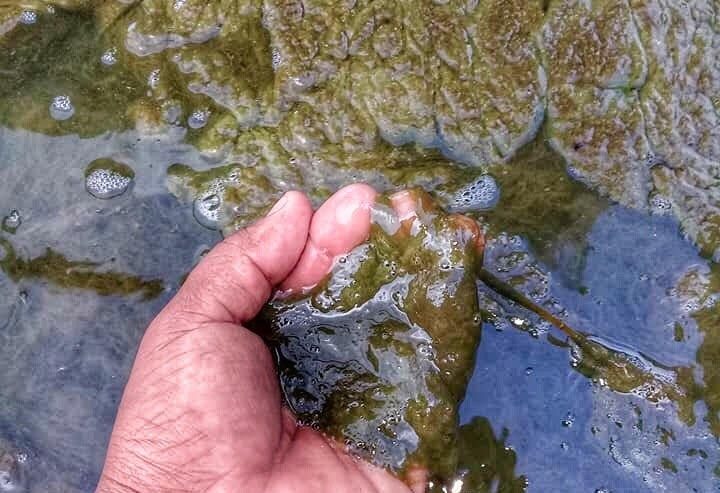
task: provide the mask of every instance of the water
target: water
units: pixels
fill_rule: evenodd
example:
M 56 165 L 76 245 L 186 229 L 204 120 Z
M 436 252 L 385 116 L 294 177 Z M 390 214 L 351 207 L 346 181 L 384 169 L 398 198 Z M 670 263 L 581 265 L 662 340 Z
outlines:
M 448 36 L 437 59 L 412 58 L 430 47 L 410 50 L 384 29 L 366 41 L 332 30 L 321 42 L 311 39 L 331 16 L 311 16 L 294 30 L 268 32 L 278 20 L 273 1 L 267 13 L 249 8 L 242 30 L 253 43 L 235 43 L 235 37 L 213 38 L 218 28 L 196 30 L 179 21 L 154 37 L 133 8 L 114 25 L 114 11 L 10 10 L 12 30 L 0 35 L 0 241 L 0 488 L 32 492 L 93 492 L 119 398 L 142 332 L 201 256 L 227 232 L 261 214 L 285 189 L 303 188 L 317 204 L 344 183 L 366 180 L 382 190 L 416 184 L 434 191 L 447 206 L 456 197 L 487 224 L 486 267 L 551 316 L 560 318 L 581 336 L 571 336 L 537 314 L 480 282 L 479 293 L 486 321 L 472 379 L 460 412 L 465 466 L 476 472 L 453 483 L 453 490 L 565 491 L 634 492 L 716 491 L 720 485 L 720 319 L 714 303 L 720 290 L 720 268 L 710 260 L 720 244 L 710 219 L 718 206 L 716 189 L 705 185 L 718 167 L 710 98 L 668 97 L 707 89 L 691 81 L 696 66 L 644 72 L 643 61 L 661 61 L 673 42 L 661 29 L 712 37 L 701 21 L 708 13 L 695 4 L 692 16 L 650 0 L 643 22 L 663 13 L 668 22 L 636 27 L 638 36 L 618 41 L 618 60 L 633 60 L 632 67 L 565 83 L 565 76 L 581 73 L 571 65 L 559 75 L 524 53 L 533 41 L 503 37 L 504 17 L 487 15 L 504 47 L 490 55 L 455 49 L 451 36 L 457 25 L 447 6 L 432 5 L 433 15 L 444 15 Z M 553 2 L 552 19 L 562 4 L 571 6 L 576 17 L 542 33 L 546 47 L 555 38 L 573 40 L 573 19 L 582 19 L 586 2 Z M 133 171 L 132 180 L 88 180 L 96 160 L 123 164 Z M 544 22 L 532 2 L 499 2 L 525 26 Z M 678 122 L 672 139 L 662 139 L 669 123 L 656 99 L 665 97 L 675 114 L 695 113 L 702 119 Z M 604 116 L 632 131 L 605 149 L 591 138 L 608 129 Z M 670 89 L 664 80 L 652 80 L 657 90 L 635 94 L 640 78 L 682 73 Z M 403 73 L 398 86 L 382 85 L 390 76 L 383 57 L 416 70 Z M 462 57 L 489 64 L 465 82 L 453 75 L 466 67 Z M 303 38 L 315 60 L 308 65 L 283 36 Z M 515 71 L 497 63 L 496 53 L 533 62 Z M 131 47 L 148 56 L 136 57 L 124 49 L 129 21 L 139 22 Z M 472 33 L 475 47 L 493 46 L 492 32 L 479 27 Z M 417 29 L 424 11 L 409 8 L 408 29 Z M 432 107 L 435 82 L 445 88 L 443 107 Z M 358 13 L 339 6 L 333 14 L 349 24 Z M 549 84 L 552 114 L 543 122 L 544 89 Z M 172 3 L 180 13 L 191 11 L 189 1 Z M 173 58 L 182 43 L 186 57 L 179 66 Z M 377 71 L 350 73 L 348 67 L 380 67 Z M 661 43 L 651 50 L 645 40 L 650 32 Z M 584 121 L 583 135 L 574 134 L 573 121 Z M 698 80 L 716 80 L 710 66 Z M 482 89 L 465 100 L 466 85 Z M 566 165 L 589 186 L 570 179 Z M 683 178 L 672 182 L 668 165 Z M 648 134 L 633 130 L 643 120 Z M 491 1 L 480 7 L 495 15 Z M 621 203 L 601 198 L 598 190 Z

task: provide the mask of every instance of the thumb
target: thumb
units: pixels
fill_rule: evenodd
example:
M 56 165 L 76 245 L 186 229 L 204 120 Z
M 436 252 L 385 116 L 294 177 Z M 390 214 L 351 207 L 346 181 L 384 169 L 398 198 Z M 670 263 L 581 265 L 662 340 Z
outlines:
M 273 287 L 283 281 L 297 264 L 307 241 L 310 223 L 313 213 L 312 207 L 307 197 L 301 192 L 292 191 L 287 193 L 276 203 L 267 216 L 246 229 L 240 230 L 213 248 L 191 273 L 176 296 L 166 309 L 164 315 L 179 315 L 202 322 L 220 322 L 241 323 L 252 319 L 270 297 Z

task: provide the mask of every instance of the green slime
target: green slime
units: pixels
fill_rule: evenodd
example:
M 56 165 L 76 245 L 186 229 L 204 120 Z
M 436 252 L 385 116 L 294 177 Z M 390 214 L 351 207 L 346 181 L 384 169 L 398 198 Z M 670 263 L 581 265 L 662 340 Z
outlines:
M 378 205 L 369 241 L 338 260 L 329 278 L 304 299 L 272 302 L 270 310 L 272 333 L 269 339 L 277 352 L 280 380 L 287 403 L 304 424 L 316 427 L 348 446 L 351 451 L 402 476 L 412 468 L 428 468 L 432 482 L 438 487 L 456 476 L 458 466 L 458 408 L 474 366 L 474 357 L 480 337 L 481 318 L 478 314 L 476 274 L 481 265 L 481 249 L 476 242 L 478 230 L 473 220 L 435 210 L 424 210 L 412 225 L 396 222 L 387 206 Z

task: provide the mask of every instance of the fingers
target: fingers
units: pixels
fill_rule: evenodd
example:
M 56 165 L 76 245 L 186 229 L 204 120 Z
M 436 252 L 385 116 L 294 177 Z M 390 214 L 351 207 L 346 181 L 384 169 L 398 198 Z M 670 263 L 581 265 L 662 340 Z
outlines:
M 322 280 L 330 270 L 336 257 L 345 253 L 367 240 L 370 230 L 370 207 L 374 204 L 377 194 L 372 187 L 362 184 L 352 184 L 338 191 L 320 207 L 313 217 L 310 227 L 308 240 L 299 262 L 288 278 L 283 283 L 280 289 L 294 291 L 313 286 Z
M 418 217 L 422 222 L 424 214 L 434 210 L 436 206 L 432 203 L 432 199 L 424 192 L 416 190 L 404 190 L 391 195 L 391 203 L 393 208 L 401 221 L 403 230 L 407 233 L 410 233 L 413 222 Z M 454 228 L 463 237 L 463 243 L 467 242 L 473 244 L 476 249 L 481 255 L 484 250 L 485 244 L 484 236 L 478 223 L 470 217 L 460 214 L 451 214 L 447 217 Z
M 313 210 L 306 196 L 299 192 L 288 192 L 280 199 L 267 216 L 249 227 L 234 234 L 215 247 L 192 272 L 177 295 L 164 312 L 191 314 L 206 321 L 240 323 L 252 319 L 259 311 L 270 296 L 273 288 L 289 275 L 300 258 L 308 238 Z
M 417 466 L 411 466 L 406 475 L 405 480 L 413 493 L 425 493 L 428 483 L 428 471 L 425 467 Z
M 471 241 L 474 245 L 477 251 L 481 254 L 483 253 L 485 245 L 485 240 L 478 223 L 470 217 L 459 214 L 452 214 L 448 217 L 457 230 L 462 232 L 470 243 Z

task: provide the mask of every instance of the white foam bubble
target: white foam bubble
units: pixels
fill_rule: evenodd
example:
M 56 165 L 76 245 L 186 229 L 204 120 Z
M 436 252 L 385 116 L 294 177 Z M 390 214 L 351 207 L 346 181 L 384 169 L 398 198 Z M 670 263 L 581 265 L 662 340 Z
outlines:
M 86 190 L 95 197 L 101 199 L 110 199 L 123 194 L 129 187 L 132 181 L 131 177 L 123 175 L 115 171 L 104 169 L 96 169 L 89 174 L 86 178 Z
M 110 48 L 101 55 L 100 60 L 103 65 L 110 66 L 117 64 L 117 52 L 116 48 Z
M 492 176 L 488 175 L 482 175 L 473 182 L 460 189 L 450 203 L 451 211 L 458 212 L 479 211 L 492 209 L 497 203 L 500 197 L 500 190 L 498 184 Z
M 148 77 L 148 86 L 153 89 L 157 87 L 157 86 L 160 81 L 160 69 L 155 69 L 153 70 L 152 70 Z
M 661 215 L 668 214 L 672 209 L 672 204 L 670 200 L 666 197 L 658 194 L 656 194 L 651 197 L 650 202 L 651 211 L 655 214 Z
M 274 71 L 277 71 L 280 66 L 282 62 L 282 57 L 280 52 L 277 48 L 273 47 L 272 51 L 271 60 L 271 64 Z
M 200 109 L 193 112 L 188 119 L 188 126 L 193 129 L 199 129 L 203 127 L 207 124 L 210 114 L 209 110 L 205 109 Z
M 68 95 L 61 95 L 54 98 L 49 108 L 49 111 L 52 118 L 59 121 L 63 121 L 72 117 L 75 113 L 75 109 Z
M 34 25 L 37 21 L 38 17 L 36 12 L 32 10 L 25 10 L 20 14 L 19 22 L 26 25 Z
M 214 183 L 201 195 L 195 200 L 193 208 L 193 213 L 197 221 L 202 225 L 210 229 L 218 229 L 221 216 L 225 186 L 223 182 L 219 181 Z

